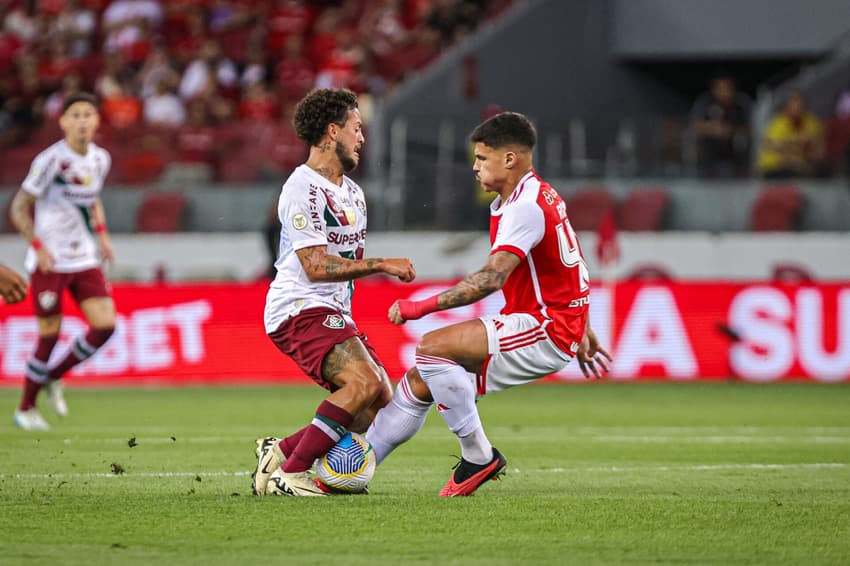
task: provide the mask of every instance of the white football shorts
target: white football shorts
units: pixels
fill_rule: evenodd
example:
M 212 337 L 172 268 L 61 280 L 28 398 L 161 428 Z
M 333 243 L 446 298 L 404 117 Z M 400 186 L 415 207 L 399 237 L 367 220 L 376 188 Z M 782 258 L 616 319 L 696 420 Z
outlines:
M 503 390 L 536 380 L 559 371 L 568 364 L 572 357 L 556 347 L 545 331 L 548 321 L 541 324 L 532 315 L 523 313 L 510 314 L 481 317 L 487 332 L 489 356 L 484 363 L 481 375 L 476 378 L 477 391 L 479 395 Z

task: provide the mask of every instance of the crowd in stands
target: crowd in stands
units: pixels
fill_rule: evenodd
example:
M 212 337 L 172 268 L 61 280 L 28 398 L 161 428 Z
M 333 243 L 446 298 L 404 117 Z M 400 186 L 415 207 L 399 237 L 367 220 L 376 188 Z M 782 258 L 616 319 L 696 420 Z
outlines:
M 695 141 L 698 173 L 705 177 L 722 177 L 745 176 L 750 172 L 750 158 L 754 142 L 756 155 L 753 174 L 766 179 L 781 179 L 807 177 L 824 177 L 829 175 L 846 173 L 850 164 L 850 88 L 837 94 L 834 114 L 821 118 L 808 110 L 805 98 L 800 92 L 792 92 L 784 99 L 765 125 L 761 140 L 751 140 L 751 99 L 746 95 L 738 91 L 733 77 L 720 75 L 712 80 L 709 90 L 696 99 L 690 118 Z
M 306 157 L 303 145 L 296 137 L 290 123 L 294 102 L 313 87 L 347 87 L 359 93 L 364 113 L 368 112 L 370 98 L 386 93 L 409 74 L 427 65 L 444 49 L 472 32 L 480 22 L 506 8 L 509 0 L 0 0 L 0 148 L 4 153 L 0 184 L 20 184 L 35 153 L 61 136 L 55 122 L 65 97 L 82 89 L 94 92 L 101 101 L 102 125 L 98 140 L 113 153 L 112 183 L 147 182 L 164 178 L 240 182 L 280 177 Z

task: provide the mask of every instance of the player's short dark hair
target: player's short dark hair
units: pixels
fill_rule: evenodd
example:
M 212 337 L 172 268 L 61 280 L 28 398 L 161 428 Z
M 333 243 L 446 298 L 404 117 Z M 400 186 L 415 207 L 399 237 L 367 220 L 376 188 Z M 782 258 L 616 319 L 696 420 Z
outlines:
M 327 131 L 327 127 L 332 123 L 342 126 L 346 123 L 348 112 L 358 107 L 356 94 L 348 89 L 341 88 L 337 89 L 315 89 L 305 96 L 295 107 L 293 122 L 296 133 L 299 138 L 311 146 L 316 146 Z
M 474 129 L 470 136 L 471 143 L 482 143 L 492 148 L 497 149 L 510 145 L 518 145 L 532 150 L 536 144 L 537 138 L 536 130 L 527 117 L 522 114 L 514 112 L 502 112 L 483 122 Z
M 93 94 L 86 92 L 79 92 L 70 95 L 63 100 L 61 114 L 63 114 L 74 104 L 78 102 L 85 102 L 89 103 L 97 109 L 98 107 L 97 99 Z

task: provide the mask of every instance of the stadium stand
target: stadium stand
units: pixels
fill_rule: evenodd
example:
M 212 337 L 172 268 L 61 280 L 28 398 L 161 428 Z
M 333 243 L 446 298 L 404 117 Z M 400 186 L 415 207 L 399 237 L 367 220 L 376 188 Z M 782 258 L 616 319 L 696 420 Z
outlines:
M 663 188 L 645 187 L 647 188 L 637 188 L 628 193 L 618 207 L 618 228 L 626 231 L 658 231 L 664 229 L 664 218 L 669 202 L 669 197 Z
M 137 212 L 136 233 L 172 233 L 180 230 L 188 212 L 187 201 L 182 194 L 174 192 L 148 192 L 144 196 Z
M 582 189 L 567 198 L 567 203 L 570 221 L 576 231 L 595 231 L 605 217 L 615 211 L 615 201 L 613 196 L 602 186 Z
M 798 229 L 802 208 L 804 203 L 803 196 L 799 188 L 793 185 L 784 185 L 782 186 L 767 186 L 762 189 L 753 205 L 751 212 L 751 229 L 758 232 L 771 231 L 786 231 Z
M 55 117 L 44 110 L 47 99 L 54 114 L 63 97 L 77 88 L 95 92 L 102 98 L 103 127 L 107 130 L 97 140 L 118 158 L 109 182 L 121 184 L 146 184 L 161 180 L 174 161 L 208 162 L 210 176 L 187 176 L 205 181 L 255 181 L 267 171 L 290 171 L 302 154 L 291 146 L 294 135 L 287 120 L 292 103 L 314 86 L 349 87 L 363 97 L 381 96 L 410 74 L 436 58 L 440 50 L 456 42 L 511 3 L 503 0 L 463 0 L 437 5 L 427 1 L 349 0 L 345 2 L 315 2 L 288 0 L 143 2 L 84 0 L 76 5 L 54 2 L 56 9 L 33 11 L 28 3 L 12 1 L 0 15 L 0 148 L 5 152 L 0 174 L 0 184 L 19 184 L 32 156 L 56 139 Z M 138 122 L 148 97 L 192 93 L 183 99 L 191 119 L 171 132 L 153 131 L 160 142 L 144 142 L 150 131 Z M 202 126 L 210 138 L 236 144 L 240 163 L 220 161 L 221 153 L 195 151 L 191 158 L 169 150 L 172 142 L 200 143 L 199 125 L 191 123 L 192 105 L 200 105 L 209 119 Z M 264 148 L 262 157 L 250 152 L 232 131 L 241 129 L 242 115 L 258 116 L 282 118 L 267 138 L 274 147 Z M 163 92 L 156 92 L 160 79 L 168 86 Z M 66 74 L 75 77 L 63 87 Z M 204 67 L 214 70 L 204 79 Z

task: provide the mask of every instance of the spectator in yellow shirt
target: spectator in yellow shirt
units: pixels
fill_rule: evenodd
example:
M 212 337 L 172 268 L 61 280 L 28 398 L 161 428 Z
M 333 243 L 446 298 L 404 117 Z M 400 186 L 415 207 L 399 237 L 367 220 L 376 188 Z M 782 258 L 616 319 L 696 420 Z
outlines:
M 763 139 L 758 164 L 759 171 L 766 178 L 783 178 L 822 175 L 824 167 L 824 133 L 820 119 L 806 109 L 805 102 L 800 93 L 793 93 L 786 101 L 781 111 L 769 122 Z

